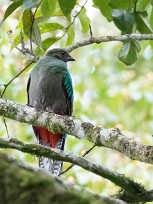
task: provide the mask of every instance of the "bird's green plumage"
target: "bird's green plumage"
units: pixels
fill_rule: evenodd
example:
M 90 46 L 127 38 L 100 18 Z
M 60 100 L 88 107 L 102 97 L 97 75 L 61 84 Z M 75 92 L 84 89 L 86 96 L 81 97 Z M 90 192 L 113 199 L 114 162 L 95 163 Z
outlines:
M 31 93 L 31 96 L 29 100 L 29 104 L 38 108 L 39 109 L 45 109 L 49 111 L 52 111 L 58 114 L 67 115 L 71 115 L 72 111 L 73 101 L 73 90 L 71 77 L 67 68 L 67 64 L 61 60 L 48 56 L 44 56 L 38 61 L 36 65 L 33 69 L 30 76 L 31 84 L 30 82 L 31 89 L 29 89 L 29 96 Z M 60 112 L 60 104 L 64 109 L 65 107 L 65 113 Z M 53 103 L 57 104 L 55 109 L 54 110 Z M 57 103 L 59 103 L 59 108 L 57 107 L 58 105 Z M 66 102 L 69 101 L 68 103 Z
M 71 78 L 69 74 L 70 73 L 67 73 L 64 78 L 64 84 L 67 96 L 70 98 L 72 103 L 73 103 L 74 98 L 73 95 L 73 91 Z

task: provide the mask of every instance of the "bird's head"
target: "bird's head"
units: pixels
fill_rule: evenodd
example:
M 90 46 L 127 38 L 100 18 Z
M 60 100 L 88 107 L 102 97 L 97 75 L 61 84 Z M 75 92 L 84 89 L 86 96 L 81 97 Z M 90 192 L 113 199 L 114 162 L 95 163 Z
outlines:
M 65 62 L 71 61 L 75 61 L 75 59 L 71 57 L 69 53 L 64 49 L 54 49 L 50 50 L 44 55 L 54 57 Z

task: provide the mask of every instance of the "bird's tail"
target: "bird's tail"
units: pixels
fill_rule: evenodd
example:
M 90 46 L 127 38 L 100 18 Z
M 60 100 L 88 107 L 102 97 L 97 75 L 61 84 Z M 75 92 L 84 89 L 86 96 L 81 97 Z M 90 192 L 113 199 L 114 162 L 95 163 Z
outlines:
M 46 129 L 39 127 L 33 127 L 34 131 L 36 135 L 39 140 L 39 143 L 45 146 L 46 146 L 59 149 L 60 150 L 64 150 L 64 148 L 65 140 L 66 136 L 62 134 L 54 134 L 50 132 Z M 59 161 L 58 161 L 41 156 L 39 159 L 39 167 L 57 176 L 61 173 L 62 169 L 62 166 L 63 162 Z

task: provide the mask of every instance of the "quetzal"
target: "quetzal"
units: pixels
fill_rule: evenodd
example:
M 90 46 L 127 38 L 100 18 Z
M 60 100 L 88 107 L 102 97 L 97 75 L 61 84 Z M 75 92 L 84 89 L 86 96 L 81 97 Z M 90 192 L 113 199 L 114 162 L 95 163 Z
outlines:
M 71 77 L 66 64 L 69 61 L 74 61 L 70 54 L 63 49 L 54 49 L 50 50 L 40 59 L 38 61 L 32 70 L 29 78 L 27 86 L 28 100 L 28 105 L 35 107 L 39 110 L 53 112 L 60 115 L 64 115 L 71 116 L 73 108 L 73 89 Z M 59 150 L 64 150 L 64 146 L 66 137 L 66 135 L 59 133 L 53 133 L 44 128 L 40 127 L 33 126 L 34 132 L 40 144 L 54 148 L 61 149 Z M 39 157 L 39 167 L 40 167 L 50 172 L 55 175 L 59 175 L 62 169 L 62 161 L 56 161 L 43 157 Z

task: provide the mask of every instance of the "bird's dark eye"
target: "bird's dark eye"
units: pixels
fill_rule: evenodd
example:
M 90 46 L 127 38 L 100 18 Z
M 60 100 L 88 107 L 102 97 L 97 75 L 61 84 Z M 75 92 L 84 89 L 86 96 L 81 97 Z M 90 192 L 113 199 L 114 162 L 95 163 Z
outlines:
M 64 51 L 63 50 L 62 55 L 65 55 L 66 52 Z

